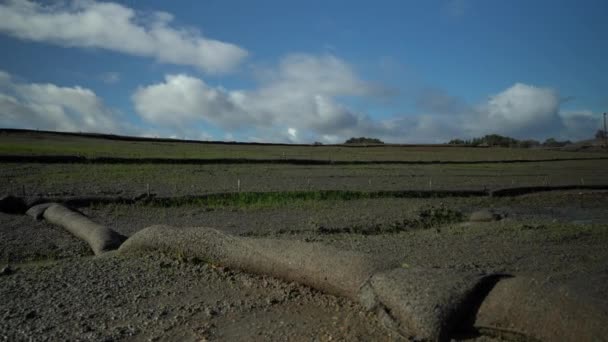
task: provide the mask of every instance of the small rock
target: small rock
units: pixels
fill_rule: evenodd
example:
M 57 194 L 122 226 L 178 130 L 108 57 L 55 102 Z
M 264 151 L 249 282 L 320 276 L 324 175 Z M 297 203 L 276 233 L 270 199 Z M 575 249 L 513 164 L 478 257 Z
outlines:
M 275 298 L 267 298 L 266 301 L 267 304 L 270 305 L 274 305 L 280 302 L 279 301 L 279 300 Z
M 206 311 L 205 312 L 207 316 L 212 317 L 213 317 L 217 315 L 217 311 L 212 308 L 208 308 L 204 310 Z

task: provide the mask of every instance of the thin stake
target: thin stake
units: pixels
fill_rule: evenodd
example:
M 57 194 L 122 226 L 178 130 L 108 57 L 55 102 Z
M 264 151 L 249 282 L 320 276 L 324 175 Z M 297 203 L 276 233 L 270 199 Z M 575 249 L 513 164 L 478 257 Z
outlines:
M 237 179 L 237 191 L 240 192 L 241 190 L 241 183 L 240 179 Z
M 608 148 L 608 132 L 606 132 L 606 113 L 604 113 L 604 147 L 607 148 Z

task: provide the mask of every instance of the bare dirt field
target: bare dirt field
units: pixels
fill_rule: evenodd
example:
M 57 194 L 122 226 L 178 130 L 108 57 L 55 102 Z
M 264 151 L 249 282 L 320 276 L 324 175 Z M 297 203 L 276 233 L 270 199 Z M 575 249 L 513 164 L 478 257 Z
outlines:
M 355 191 L 404 190 L 460 190 L 465 189 L 478 190 L 510 187 L 548 185 L 552 186 L 605 184 L 607 178 L 605 171 L 608 166 L 608 160 L 566 161 L 513 164 L 424 165 L 406 165 L 318 166 L 257 164 L 253 165 L 224 164 L 216 165 L 147 165 L 69 164 L 31 164 L 9 163 L 3 164 L 0 170 L 0 185 L 12 193 L 29 196 L 67 195 L 88 195 L 135 196 L 149 191 L 160 196 L 174 196 L 234 192 L 288 191 L 351 190 Z
M 297 283 L 249 273 L 178 254 L 149 253 L 127 256 L 111 252 L 95 257 L 88 245 L 61 227 L 20 214 L 0 213 L 0 258 L 3 269 L 0 278 L 0 340 L 79 340 L 112 341 L 186 340 L 333 341 L 405 340 L 403 336 L 355 301 L 327 294 Z M 268 197 L 258 201 L 178 202 L 91 203 L 73 207 L 91 220 L 129 237 L 154 223 L 179 227 L 210 227 L 237 236 L 317 243 L 377 257 L 402 267 L 448 270 L 470 270 L 483 274 L 497 273 L 533 277 L 546 288 L 568 288 L 582 301 L 588 301 L 608 312 L 608 192 L 600 190 L 569 190 L 504 197 L 366 198 Z M 607 184 L 606 160 L 583 160 L 512 164 L 434 165 L 341 165 L 329 166 L 283 165 L 135 165 L 12 163 L 0 164 L 0 184 L 2 191 L 26 198 L 85 196 L 130 197 L 148 193 L 169 197 L 236 192 L 239 179 L 242 192 L 259 191 L 287 192 L 331 190 L 343 191 L 491 189 L 511 186 Z M 451 337 L 459 340 L 494 340 L 499 338 L 468 332 L 455 332 Z M 489 209 L 496 219 L 489 222 L 469 222 L 470 213 Z

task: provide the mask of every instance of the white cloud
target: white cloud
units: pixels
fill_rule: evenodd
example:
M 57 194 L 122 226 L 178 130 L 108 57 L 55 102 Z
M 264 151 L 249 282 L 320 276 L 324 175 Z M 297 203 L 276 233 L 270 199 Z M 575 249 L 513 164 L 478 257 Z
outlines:
M 562 129 L 563 123 L 559 114 L 560 106 L 560 96 L 555 90 L 518 83 L 503 91 L 490 97 L 487 101 L 476 108 L 477 114 L 470 117 L 470 122 L 465 122 L 465 126 L 473 134 L 481 134 L 485 132 L 494 132 L 524 138 L 538 135 L 543 133 L 554 134 Z
M 360 79 L 348 64 L 333 56 L 291 55 L 282 60 L 276 69 L 258 70 L 259 86 L 249 90 L 230 90 L 210 85 L 198 78 L 186 75 L 168 75 L 163 82 L 138 88 L 132 97 L 137 113 L 147 122 L 183 130 L 200 123 L 212 124 L 230 133 L 241 132 L 239 136 L 257 137 L 264 141 L 309 142 L 317 140 L 328 142 L 342 141 L 352 136 L 372 136 L 393 142 L 444 142 L 457 137 L 469 138 L 494 133 L 521 138 L 543 139 L 549 137 L 579 139 L 593 135 L 594 116 L 579 111 L 568 115 L 560 110 L 561 98 L 556 90 L 518 83 L 474 106 L 441 91 L 430 89 L 420 94 L 417 103 L 423 114 L 397 116 L 390 119 L 375 120 L 370 116 L 352 109 L 343 102 L 346 97 L 377 97 L 385 90 Z
M 487 100 L 475 106 L 471 106 L 457 99 L 442 93 L 435 97 L 426 97 L 425 108 L 441 108 L 437 114 L 450 114 L 449 116 L 431 115 L 434 121 L 441 122 L 450 122 L 451 126 L 428 132 L 432 134 L 445 135 L 470 138 L 493 133 L 510 136 L 521 139 L 533 138 L 542 140 L 551 137 L 562 139 L 578 140 L 591 138 L 599 124 L 599 116 L 587 110 L 571 111 L 565 111 L 561 109 L 562 98 L 557 90 L 518 83 L 499 93 L 491 96 Z M 421 127 L 422 132 L 429 128 Z
M 91 90 L 77 86 L 73 87 L 62 87 L 52 84 L 20 83 L 13 81 L 8 73 L 0 71 L 0 83 L 2 87 L 0 91 L 0 126 L 5 127 L 57 130 L 64 131 L 79 131 L 117 133 L 125 132 L 131 127 L 121 122 L 121 114 L 107 108 L 99 97 Z
M 287 136 L 290 141 L 296 143 L 294 142 L 299 142 L 298 131 L 297 129 L 291 127 L 287 129 Z
M 263 74 L 258 88 L 251 90 L 227 90 L 221 87 L 213 87 L 198 78 L 182 74 L 166 76 L 164 82 L 138 88 L 132 97 L 137 113 L 148 122 L 160 125 L 170 125 L 177 128 L 186 127 L 195 122 L 205 121 L 227 130 L 240 130 L 255 129 L 279 136 L 284 140 L 296 138 L 291 133 L 285 134 L 290 128 L 296 132 L 299 140 L 309 132 L 324 134 L 334 134 L 356 128 L 366 117 L 353 112 L 337 102 L 336 98 L 340 96 L 374 96 L 383 90 L 362 81 L 346 63 L 336 57 L 329 55 L 319 57 L 299 54 L 284 58 L 276 70 L 266 70 Z
M 132 98 L 136 109 L 143 119 L 155 124 L 170 126 L 176 128 L 187 128 L 194 122 L 204 119 L 224 127 L 238 126 L 242 108 L 238 104 L 238 93 L 230 93 L 220 88 L 209 87 L 203 80 L 191 76 L 181 75 L 167 75 L 163 83 L 156 84 L 145 87 L 141 87 L 134 93 Z M 243 124 L 251 124 L 251 118 L 243 118 L 249 120 Z
M 0 6 L 0 32 L 20 39 L 57 44 L 68 47 L 99 48 L 140 56 L 152 57 L 161 62 L 174 64 L 194 66 L 206 72 L 217 73 L 230 71 L 240 63 L 247 55 L 247 51 L 233 44 L 207 38 L 203 36 L 196 30 L 172 26 L 173 16 L 167 12 L 139 13 L 132 9 L 116 3 L 72 0 L 66 4 L 44 5 L 27 0 L 10 0 Z

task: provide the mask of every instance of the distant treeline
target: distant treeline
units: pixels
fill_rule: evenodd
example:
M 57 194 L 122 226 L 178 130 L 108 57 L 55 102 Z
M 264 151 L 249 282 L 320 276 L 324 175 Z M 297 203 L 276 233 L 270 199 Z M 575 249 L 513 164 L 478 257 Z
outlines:
M 482 137 L 466 140 L 460 139 L 454 139 L 448 142 L 448 144 L 453 145 L 485 146 L 511 147 L 528 148 L 544 146 L 542 147 L 562 147 L 571 144 L 572 142 L 568 140 L 564 141 L 559 141 L 553 138 L 549 138 L 542 142 L 533 139 L 519 140 L 511 137 L 503 136 L 496 134 L 489 135 L 486 135 Z
M 345 144 L 384 144 L 384 142 L 379 139 L 375 138 L 360 137 L 356 138 L 357 137 L 353 137 L 345 141 Z

